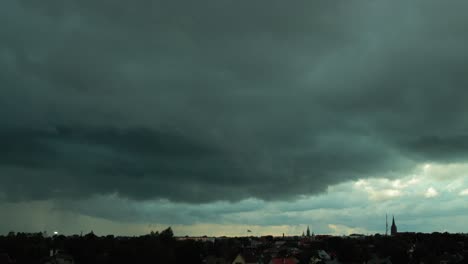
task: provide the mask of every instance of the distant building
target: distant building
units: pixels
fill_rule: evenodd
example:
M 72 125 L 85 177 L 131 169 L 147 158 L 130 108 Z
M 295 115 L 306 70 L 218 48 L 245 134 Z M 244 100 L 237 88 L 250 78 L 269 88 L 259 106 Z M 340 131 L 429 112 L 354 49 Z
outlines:
M 397 225 L 396 227 L 394 216 L 393 216 L 391 228 L 391 235 L 393 236 L 397 234 L 398 233 L 397 230 Z
M 75 263 L 73 257 L 61 251 L 51 250 L 50 256 L 45 262 L 45 264 L 73 264 Z
M 363 234 L 351 234 L 347 237 L 354 239 L 365 239 L 366 236 Z
M 0 263 L 3 264 L 12 264 L 16 262 L 14 261 L 10 258 L 8 254 L 5 253 L 1 253 L 0 256 Z
M 276 248 L 280 248 L 286 245 L 286 241 L 280 240 L 278 242 L 277 240 L 274 244 Z
M 215 237 L 209 237 L 205 236 L 199 237 L 192 237 L 186 236 L 184 237 L 176 237 L 176 240 L 181 241 L 191 240 L 195 241 L 208 242 L 212 242 L 214 243 L 216 239 Z
M 365 263 L 370 264 L 392 264 L 392 263 L 389 257 L 385 258 L 380 258 L 377 256 L 373 256 L 373 257 Z
M 318 250 L 317 253 L 318 257 L 322 260 L 331 260 L 331 258 L 329 254 L 324 250 Z
M 273 264 L 295 264 L 299 263 L 299 260 L 297 258 L 293 257 L 288 257 L 290 258 L 274 258 L 268 263 Z
M 225 258 L 212 255 L 206 257 L 204 261 L 207 264 L 229 264 L 229 263 Z
M 238 254 L 232 263 L 233 264 L 258 264 L 258 259 L 255 255 L 251 254 Z
M 317 250 L 315 255 L 311 257 L 309 263 L 312 264 L 340 264 L 340 262 L 333 256 L 329 254 L 324 250 Z

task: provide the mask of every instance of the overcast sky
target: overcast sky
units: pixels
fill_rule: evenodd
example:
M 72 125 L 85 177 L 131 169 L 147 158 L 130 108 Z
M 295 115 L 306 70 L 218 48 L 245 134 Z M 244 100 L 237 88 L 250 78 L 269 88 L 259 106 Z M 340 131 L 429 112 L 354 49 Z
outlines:
M 99 234 L 142 234 L 172 225 L 177 235 L 244 235 L 248 228 L 255 234 L 300 234 L 309 224 L 315 233 L 339 234 L 385 232 L 385 213 L 395 216 L 400 230 L 467 232 L 468 212 L 468 51 L 468 2 L 426 0 L 354 1 L 266 0 L 241 1 L 227 0 L 179 1 L 139 0 L 1 0 L 0 5 L 0 119 L 0 232 L 56 230 L 67 234 L 94 231 Z

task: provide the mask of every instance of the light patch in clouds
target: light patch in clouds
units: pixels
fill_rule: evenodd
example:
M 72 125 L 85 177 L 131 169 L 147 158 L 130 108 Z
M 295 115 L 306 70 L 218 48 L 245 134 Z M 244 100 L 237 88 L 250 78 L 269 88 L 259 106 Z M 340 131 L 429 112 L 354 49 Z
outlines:
M 399 179 L 393 181 L 392 183 L 392 187 L 396 189 L 404 189 L 408 187 L 419 183 L 422 180 L 419 178 L 414 177 L 407 181 L 403 181 Z
M 433 187 L 429 187 L 426 191 L 424 195 L 427 198 L 431 198 L 435 197 L 439 195 L 438 191 Z
M 330 234 L 333 235 L 339 236 L 341 235 L 360 234 L 371 234 L 375 233 L 363 228 L 357 228 L 349 227 L 345 225 L 329 224 L 328 223 L 328 227 L 330 231 Z
M 357 181 L 354 185 L 356 188 L 364 190 L 368 195 L 368 199 L 375 201 L 382 201 L 396 198 L 404 195 L 404 193 L 400 190 L 405 188 L 410 185 L 409 182 L 403 183 L 399 180 L 391 181 L 387 179 L 369 179 L 367 180 L 361 180 Z M 387 188 L 387 186 L 395 187 L 393 188 Z
M 369 200 L 380 201 L 395 199 L 400 197 L 411 196 L 417 193 L 427 198 L 433 198 L 438 196 L 443 192 L 455 192 L 462 193 L 461 188 L 467 185 L 466 178 L 466 171 L 468 171 L 468 163 L 451 163 L 447 164 L 431 163 L 425 163 L 416 166 L 414 170 L 410 171 L 407 176 L 401 176 L 397 179 L 379 178 L 375 178 L 361 179 L 354 182 L 354 188 L 364 191 L 368 196 Z
M 374 191 L 370 192 L 369 197 L 372 200 L 376 201 L 380 201 L 384 200 L 393 199 L 402 196 L 403 194 L 400 190 L 390 189 L 384 189 L 386 190 L 382 190 Z
M 417 170 L 421 177 L 429 177 L 441 181 L 453 181 L 458 179 L 462 179 L 468 176 L 468 163 L 449 163 L 445 164 L 433 163 L 426 163 L 418 168 Z
M 468 189 L 465 189 L 459 192 L 461 193 L 458 193 L 462 196 L 468 196 Z

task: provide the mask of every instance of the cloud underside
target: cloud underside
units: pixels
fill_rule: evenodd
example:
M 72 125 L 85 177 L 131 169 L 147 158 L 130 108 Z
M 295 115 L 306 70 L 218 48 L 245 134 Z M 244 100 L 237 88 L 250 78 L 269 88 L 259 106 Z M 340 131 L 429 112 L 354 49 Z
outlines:
M 301 1 L 290 3 L 279 1 L 234 2 L 225 0 L 209 1 L 202 4 L 189 1 L 52 1 L 4 0 L 0 5 L 0 106 L 0 191 L 6 200 L 84 199 L 97 195 L 116 195 L 133 200 L 167 199 L 178 202 L 201 203 L 223 200 L 237 201 L 251 197 L 266 200 L 286 200 L 323 192 L 328 186 L 360 178 L 402 175 L 423 162 L 445 163 L 466 161 L 468 152 L 468 74 L 468 36 L 465 31 L 467 3 L 427 1 L 397 3 L 341 1 L 336 3 Z M 428 196 L 435 197 L 437 192 L 428 189 Z
M 31 231 L 46 230 L 50 232 L 55 231 L 65 234 L 74 234 L 91 230 L 101 235 L 114 234 L 135 235 L 148 233 L 152 230 L 161 230 L 171 225 L 176 234 L 181 236 L 190 235 L 240 236 L 245 235 L 282 235 L 300 235 L 308 225 L 315 234 L 333 234 L 338 235 L 354 233 L 372 234 L 385 232 L 385 215 L 395 216 L 398 231 L 421 232 L 463 232 L 465 229 L 467 206 L 464 198 L 468 185 L 466 174 L 468 163 L 446 165 L 426 164 L 417 168 L 413 174 L 395 179 L 366 179 L 338 184 L 328 188 L 328 192 L 291 201 L 265 201 L 251 198 L 237 202 L 216 202 L 201 204 L 177 203 L 165 200 L 136 201 L 119 197 L 115 195 L 102 195 L 87 199 L 16 202 L 0 203 L 0 208 L 5 217 L 1 218 L 0 233 L 6 233 L 12 230 Z M 448 171 L 452 171 L 450 179 L 439 177 Z M 246 230 L 253 230 L 247 234 Z

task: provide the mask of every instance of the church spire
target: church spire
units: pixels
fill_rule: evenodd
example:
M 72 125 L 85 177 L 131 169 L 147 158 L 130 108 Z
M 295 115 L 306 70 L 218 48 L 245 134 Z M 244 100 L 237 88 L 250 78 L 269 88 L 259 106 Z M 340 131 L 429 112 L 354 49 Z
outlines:
M 310 230 L 308 225 L 306 232 L 307 237 L 310 237 Z
M 392 221 L 391 230 L 391 234 L 392 236 L 397 234 L 397 225 L 396 227 L 394 216 L 392 216 Z

